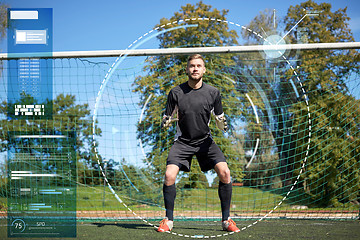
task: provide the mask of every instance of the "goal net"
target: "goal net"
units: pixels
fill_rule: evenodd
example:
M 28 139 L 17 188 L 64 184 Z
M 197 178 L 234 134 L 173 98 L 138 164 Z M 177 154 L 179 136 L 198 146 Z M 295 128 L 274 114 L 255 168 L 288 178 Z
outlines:
M 5 218 L 8 212 L 65 211 L 76 211 L 76 219 L 140 219 L 150 222 L 163 218 L 164 212 L 162 189 L 167 156 L 175 135 L 175 124 L 167 130 L 161 129 L 160 125 L 169 90 L 188 79 L 185 73 L 187 55 L 181 54 L 159 55 L 155 56 L 85 57 L 43 58 L 41 68 L 52 69 L 52 98 L 36 103 L 52 113 L 50 117 L 40 118 L 36 115 L 12 118 L 10 114 L 41 111 L 30 107 L 35 100 L 28 86 L 15 90 L 9 79 L 12 72 L 12 63 L 17 64 L 25 59 L 3 59 L 0 92 L 1 102 L 0 214 Z M 220 89 L 224 111 L 229 125 L 229 131 L 224 133 L 217 129 L 213 118 L 210 123 L 213 138 L 225 155 L 231 171 L 233 189 L 231 207 L 231 216 L 241 219 L 288 218 L 355 219 L 359 217 L 360 181 L 360 77 L 358 68 L 345 66 L 333 57 L 334 53 L 358 54 L 358 50 L 325 50 L 292 51 L 287 57 L 275 56 L 265 52 L 203 53 L 207 70 L 203 81 Z M 176 182 L 175 219 L 195 219 L 212 220 L 221 218 L 220 203 L 217 191 L 219 180 L 214 171 L 203 173 L 194 157 L 191 172 L 179 174 Z M 17 101 L 9 101 L 9 96 L 18 94 Z M 55 135 L 65 137 L 51 138 Z

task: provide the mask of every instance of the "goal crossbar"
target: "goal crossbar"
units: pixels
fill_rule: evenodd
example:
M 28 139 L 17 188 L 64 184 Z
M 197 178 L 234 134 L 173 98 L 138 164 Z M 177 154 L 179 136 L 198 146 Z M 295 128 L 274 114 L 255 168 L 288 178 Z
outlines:
M 0 54 L 0 60 L 6 60 L 24 58 L 80 58 L 103 57 L 135 56 L 149 56 L 172 55 L 187 55 L 197 53 L 201 54 L 222 53 L 243 53 L 248 52 L 269 51 L 292 50 L 330 50 L 353 49 L 360 49 L 360 42 L 339 42 L 337 43 L 320 43 L 298 44 L 268 45 L 258 45 L 236 46 L 208 47 L 173 48 L 153 49 L 141 49 L 119 50 L 109 50 L 87 51 L 64 51 L 47 53 L 49 52 L 27 53 L 6 53 Z

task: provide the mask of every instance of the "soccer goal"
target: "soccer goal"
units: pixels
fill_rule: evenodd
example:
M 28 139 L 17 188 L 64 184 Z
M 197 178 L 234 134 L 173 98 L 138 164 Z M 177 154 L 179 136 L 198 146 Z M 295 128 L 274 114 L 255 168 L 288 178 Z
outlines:
M 276 46 L 210 47 L 188 47 L 171 49 L 53 53 L 53 57 L 45 56 L 1 56 L 2 67 L 0 92 L 1 102 L 0 214 L 3 218 L 8 215 L 59 212 L 62 217 L 68 213 L 76 219 L 126 220 L 139 219 L 152 225 L 164 216 L 162 188 L 167 156 L 175 135 L 176 123 L 167 130 L 160 128 L 169 89 L 188 80 L 185 72 L 187 55 L 200 52 L 205 58 L 206 66 L 205 82 L 220 89 L 224 110 L 230 128 L 225 134 L 217 129 L 213 118 L 210 124 L 213 138 L 225 155 L 231 171 L 233 190 L 230 215 L 235 219 L 260 220 L 267 218 L 326 219 L 358 219 L 360 206 L 360 100 L 359 43 L 324 44 L 305 44 Z M 176 183 L 175 220 L 219 220 L 221 216 L 218 188 L 219 180 L 214 171 L 202 173 L 197 162 L 194 158 L 191 172 L 179 174 Z M 32 71 L 34 66 L 47 73 L 51 70 L 50 86 L 38 85 Z M 37 98 L 45 91 L 52 91 L 48 99 Z M 12 79 L 22 74 L 22 80 L 14 83 Z M 25 69 L 21 73 L 19 65 Z

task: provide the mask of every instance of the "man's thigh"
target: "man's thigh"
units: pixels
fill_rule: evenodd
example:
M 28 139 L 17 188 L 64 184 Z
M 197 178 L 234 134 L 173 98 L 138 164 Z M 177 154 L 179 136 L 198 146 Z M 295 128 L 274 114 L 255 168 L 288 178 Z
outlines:
M 191 167 L 191 161 L 193 156 L 196 152 L 196 148 L 193 147 L 185 144 L 179 141 L 175 141 L 174 145 L 170 149 L 167 161 L 167 165 L 174 165 L 178 166 L 181 171 L 189 172 Z
M 220 149 L 212 139 L 209 139 L 212 141 L 208 142 L 205 142 L 203 146 L 201 146 L 199 151 L 196 155 L 200 166 L 202 171 L 205 172 L 209 170 L 214 168 L 217 163 L 224 162 L 226 163 L 225 157 L 221 150 Z

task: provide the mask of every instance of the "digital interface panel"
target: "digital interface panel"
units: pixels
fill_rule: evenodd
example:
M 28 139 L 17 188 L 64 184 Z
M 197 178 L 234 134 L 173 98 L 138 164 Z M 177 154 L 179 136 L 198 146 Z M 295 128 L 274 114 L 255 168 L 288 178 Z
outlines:
M 53 48 L 52 42 L 52 9 L 46 8 L 38 9 L 9 9 L 8 12 L 8 51 L 9 57 L 16 56 L 23 54 L 29 54 L 30 56 L 8 61 L 8 86 L 11 91 L 8 91 L 8 119 L 52 119 L 53 71 L 53 60 L 44 58 L 35 58 L 31 57 L 31 53 L 42 53 L 46 56 L 51 57 Z
M 44 135 L 32 132 L 9 132 L 8 155 L 8 171 L 10 182 L 10 196 L 8 196 L 8 237 L 76 237 L 76 134 L 73 132 L 56 132 Z

